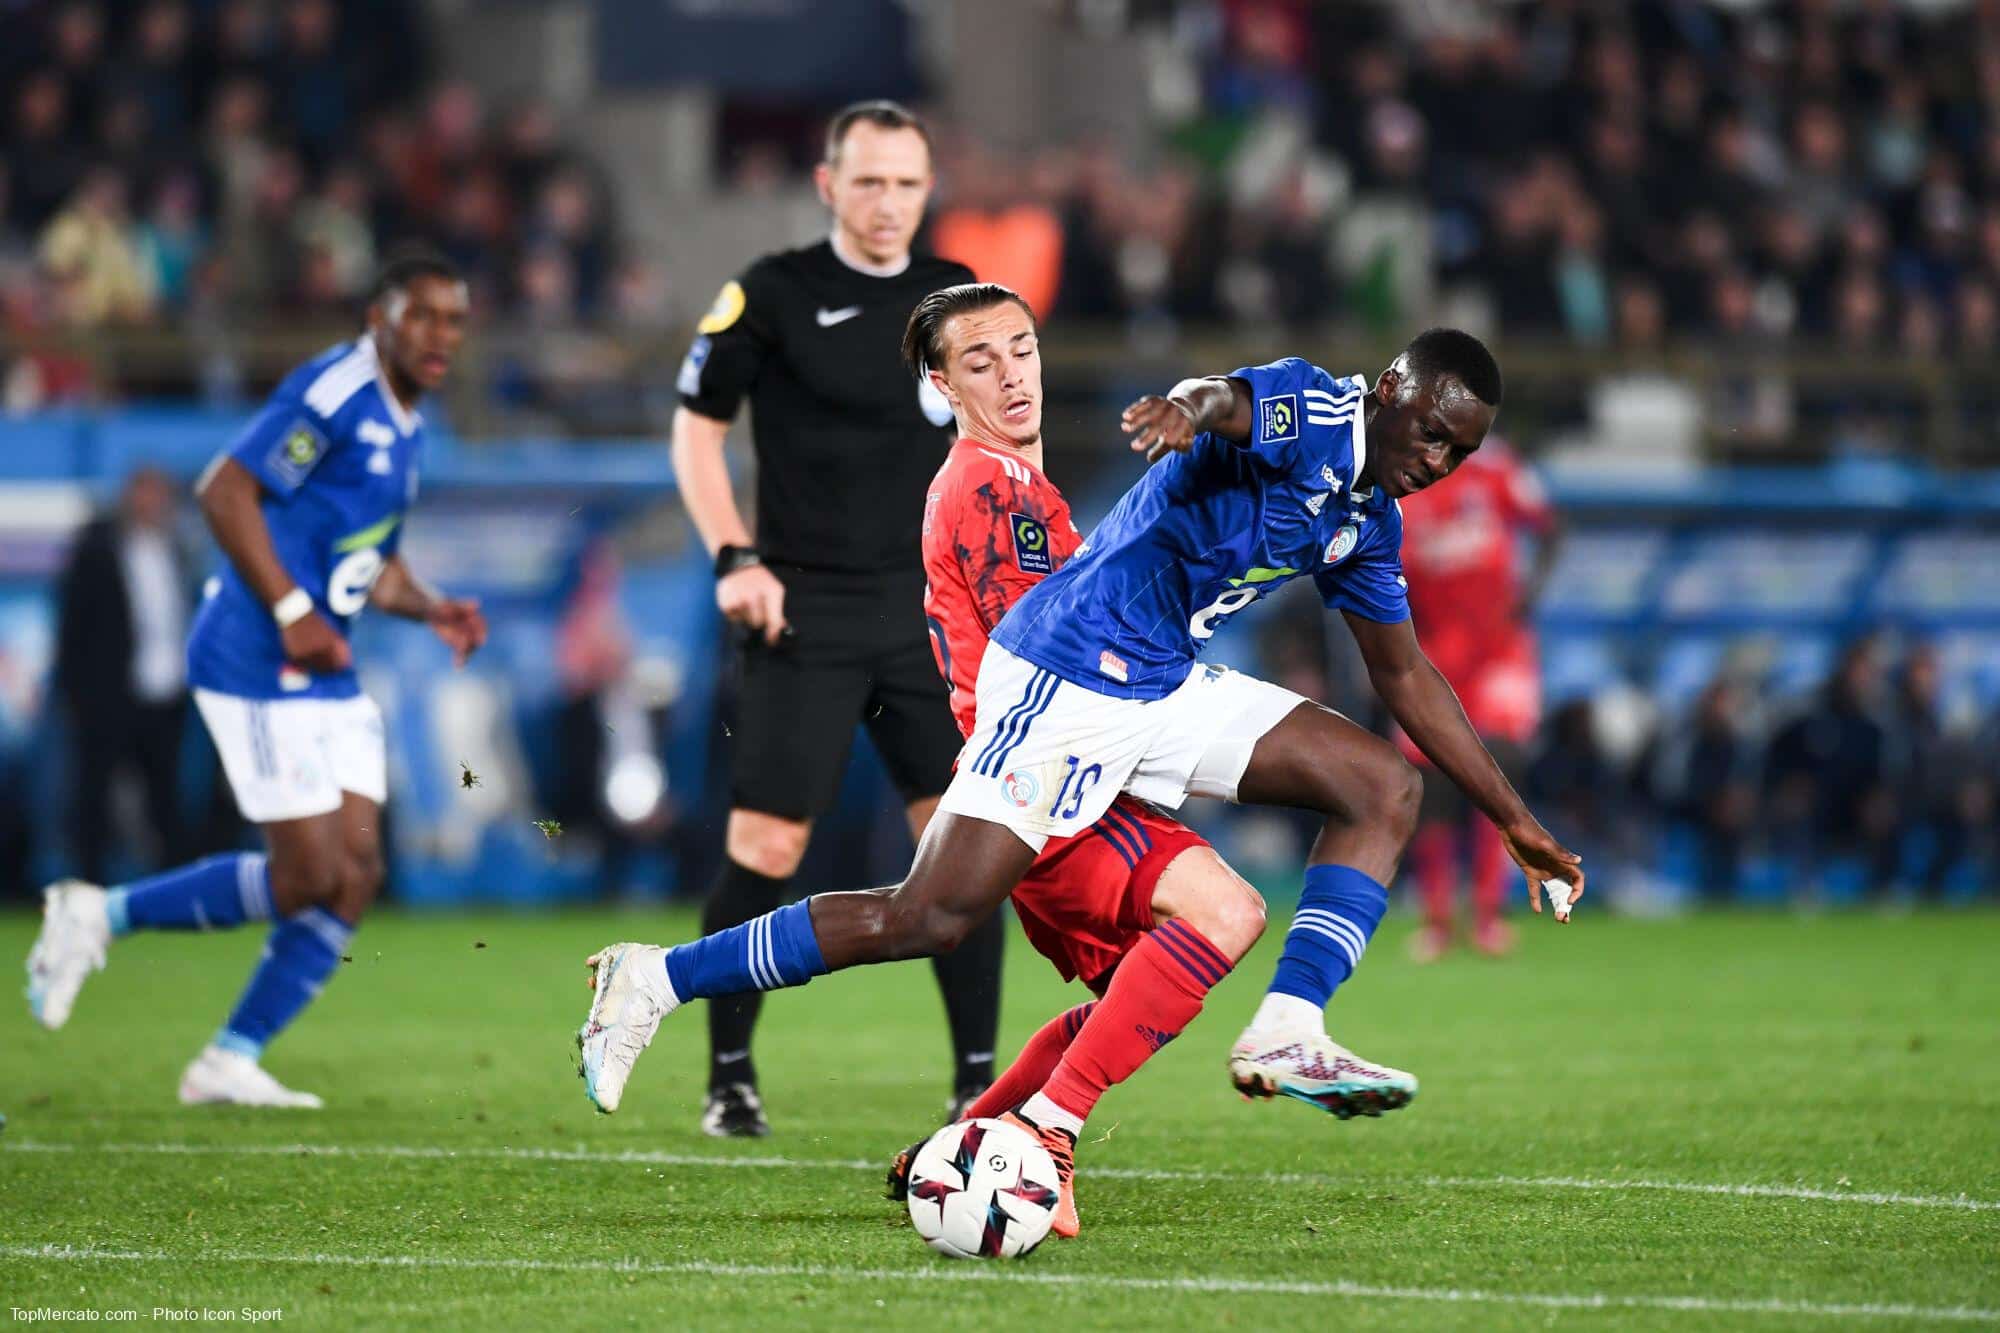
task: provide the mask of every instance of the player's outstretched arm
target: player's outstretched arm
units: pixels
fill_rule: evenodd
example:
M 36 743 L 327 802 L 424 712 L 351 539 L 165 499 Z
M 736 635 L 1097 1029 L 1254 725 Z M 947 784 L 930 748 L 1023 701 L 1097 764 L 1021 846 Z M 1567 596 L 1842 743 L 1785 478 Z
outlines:
M 1541 913 L 1541 885 L 1543 880 L 1558 879 L 1572 886 L 1571 903 L 1583 895 L 1585 879 L 1579 856 L 1562 846 L 1532 815 L 1474 730 L 1450 685 L 1423 653 L 1410 620 L 1384 624 L 1347 613 L 1346 618 L 1367 667 L 1372 685 L 1403 729 L 1442 773 L 1451 778 L 1499 829 L 1510 854 L 1525 873 L 1532 909 Z M 1558 919 L 1567 921 L 1567 910 L 1558 910 Z
M 1144 452 L 1149 462 L 1157 461 L 1169 452 L 1187 451 L 1196 437 L 1207 432 L 1239 444 L 1249 441 L 1252 421 L 1252 388 L 1246 381 L 1225 375 L 1182 380 L 1166 396 L 1146 395 L 1128 406 L 1121 418 L 1121 427 L 1131 436 L 1130 447 L 1136 452 Z
M 370 604 L 386 613 L 429 624 L 441 640 L 453 651 L 455 664 L 462 667 L 468 659 L 487 640 L 487 626 L 477 598 L 449 598 L 419 578 L 399 554 L 388 558 L 369 596 Z
M 196 492 L 205 522 L 233 567 L 279 622 L 286 659 L 312 672 L 341 671 L 351 664 L 351 651 L 345 639 L 318 613 L 278 556 L 261 509 L 262 488 L 255 475 L 234 458 L 223 454 L 197 481 Z M 295 603 L 305 605 L 302 613 L 289 609 Z

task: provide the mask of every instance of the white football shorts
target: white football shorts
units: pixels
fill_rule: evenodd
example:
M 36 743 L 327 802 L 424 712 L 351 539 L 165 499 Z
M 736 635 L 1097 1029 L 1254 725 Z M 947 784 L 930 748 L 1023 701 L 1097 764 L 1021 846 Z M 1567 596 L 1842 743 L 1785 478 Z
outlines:
M 387 798 L 386 754 L 382 714 L 373 700 L 364 695 L 341 699 L 304 698 L 270 699 L 247 698 L 197 688 L 193 692 L 200 714 L 215 745 L 244 819 L 261 824 L 318 816 L 340 809 L 343 792 L 352 792 L 380 804 Z
M 1233 801 L 1256 742 L 1306 700 L 1289 690 L 1225 668 L 1197 665 L 1171 694 L 1156 700 L 1119 699 L 1067 681 L 989 641 L 977 676 L 976 725 L 939 808 L 1006 825 L 1038 852 L 1050 837 L 1077 835 L 1096 821 L 1121 791 L 1175 810 L 1191 794 Z

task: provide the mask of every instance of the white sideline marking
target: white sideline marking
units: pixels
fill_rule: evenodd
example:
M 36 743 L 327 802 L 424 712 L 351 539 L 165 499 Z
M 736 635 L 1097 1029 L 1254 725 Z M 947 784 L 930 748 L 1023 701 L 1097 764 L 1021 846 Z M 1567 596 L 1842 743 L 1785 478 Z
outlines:
M 1878 1303 L 1821 1303 L 1768 1299 L 1735 1299 L 1692 1296 L 1536 1293 L 1449 1288 L 1391 1287 L 1340 1281 L 1283 1281 L 1218 1277 L 1154 1278 L 1038 1271 L 985 1265 L 939 1265 L 918 1269 L 844 1268 L 816 1265 L 753 1265 L 700 1261 L 488 1259 L 444 1256 L 213 1252 L 188 1254 L 60 1245 L 0 1245 L 0 1258 L 87 1263 L 218 1263 L 361 1267 L 385 1269 L 503 1271 L 819 1279 L 878 1282 L 975 1282 L 1196 1293 L 1327 1296 L 1475 1305 L 1507 1305 L 1554 1309 L 1635 1309 L 1834 1318 L 1894 1318 L 1965 1322 L 2000 1322 L 2000 1311 L 1965 1306 L 1935 1307 Z
M 1230 1180 L 1277 1184 L 1347 1185 L 1367 1191 L 1403 1186 L 1442 1189 L 1554 1189 L 1588 1191 L 1654 1191 L 1730 1197 L 1789 1199 L 1891 1206 L 2000 1211 L 2000 1200 L 1955 1196 L 1837 1190 L 1802 1186 L 1713 1183 L 1668 1180 L 1509 1176 L 1473 1177 L 1414 1177 L 1404 1181 L 1371 1179 L 1349 1182 L 1331 1174 L 1298 1172 L 1230 1172 L 1194 1169 L 1090 1168 L 1087 1175 L 1104 1179 L 1205 1182 Z M 408 1145 L 119 1143 L 85 1144 L 14 1140 L 0 1147 L 0 1156 L 7 1152 L 96 1152 L 139 1155 L 365 1157 L 447 1160 L 452 1158 L 557 1162 L 590 1165 L 654 1165 L 699 1168 L 725 1168 L 882 1170 L 887 1162 L 862 1159 L 805 1159 L 776 1156 L 715 1156 L 647 1150 L 602 1151 L 508 1147 L 452 1148 Z

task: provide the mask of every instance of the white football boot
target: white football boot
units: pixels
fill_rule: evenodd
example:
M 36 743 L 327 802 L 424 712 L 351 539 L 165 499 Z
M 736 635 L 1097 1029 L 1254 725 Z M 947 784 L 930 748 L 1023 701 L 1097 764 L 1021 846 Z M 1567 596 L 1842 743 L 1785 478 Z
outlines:
M 51 1031 L 63 1027 L 87 976 L 104 967 L 111 933 L 104 888 L 76 880 L 63 880 L 44 889 L 44 922 L 27 960 L 26 996 L 35 1019 Z
M 578 1072 L 585 1082 L 587 1095 L 599 1112 L 609 1114 L 617 1109 L 636 1060 L 652 1040 L 661 1020 L 682 1003 L 674 994 L 664 966 L 665 949 L 625 941 L 599 950 L 585 960 L 592 969 L 589 984 L 595 993 L 585 1023 L 577 1032 Z
M 184 1105 L 222 1104 L 274 1108 L 319 1109 L 324 1104 L 318 1095 L 288 1089 L 262 1068 L 257 1061 L 242 1053 L 210 1045 L 204 1049 L 184 1071 L 179 1088 L 179 1101 Z
M 1252 1029 L 1243 1033 L 1230 1053 L 1229 1070 L 1232 1083 L 1243 1096 L 1268 1099 L 1282 1094 L 1300 1100 L 1345 1120 L 1356 1115 L 1377 1116 L 1408 1104 L 1419 1090 L 1416 1077 L 1406 1072 L 1364 1060 L 1320 1032 L 1265 1032 Z

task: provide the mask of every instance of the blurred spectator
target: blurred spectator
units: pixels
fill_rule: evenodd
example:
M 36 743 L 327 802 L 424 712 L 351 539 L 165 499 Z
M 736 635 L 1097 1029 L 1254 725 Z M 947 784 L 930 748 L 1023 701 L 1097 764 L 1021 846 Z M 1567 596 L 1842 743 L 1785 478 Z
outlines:
M 370 215 L 370 184 L 364 171 L 354 162 L 339 162 L 326 171 L 318 191 L 301 206 L 292 231 L 301 250 L 326 268 L 324 281 L 338 301 L 354 301 L 365 292 L 378 262 Z
M 1739 886 L 1745 853 L 1755 831 L 1758 812 L 1757 756 L 1749 722 L 1750 702 L 1743 684 L 1725 673 L 1709 683 L 1697 699 L 1688 725 L 1664 728 L 1646 768 L 1647 789 L 1661 811 L 1691 829 L 1697 842 L 1695 891 L 1710 902 L 1727 902 Z
M 974 149 L 958 159 L 949 169 L 954 193 L 932 222 L 932 247 L 937 254 L 967 264 L 981 281 L 999 282 L 1017 292 L 1039 313 L 1055 309 L 1063 259 L 1062 225 L 1047 199 L 1028 194 L 1026 174 L 996 156 Z
M 1764 766 L 1770 828 L 1778 850 L 1812 880 L 1824 872 L 1830 861 L 1843 860 L 1869 871 L 1871 884 L 1888 884 L 1896 869 L 1897 800 L 1892 789 L 1888 733 L 1879 715 L 1881 672 L 1878 643 L 1866 638 L 1845 648 L 1821 694 L 1797 717 L 1779 729 L 1772 738 Z
M 181 0 L 152 0 L 142 8 L 134 24 L 131 54 L 113 66 L 112 82 L 125 93 L 137 98 L 153 131 L 163 142 L 180 143 L 190 135 L 195 125 L 191 66 L 189 57 L 191 21 L 188 6 Z
M 78 176 L 81 148 L 72 138 L 70 95 L 62 77 L 50 69 L 30 74 L 19 82 L 13 100 L 13 118 L 6 141 L 12 223 L 25 230 L 39 230 L 72 193 Z
M 192 854 L 178 795 L 181 740 L 186 711 L 185 642 L 193 596 L 192 566 L 177 537 L 175 486 L 163 472 L 142 468 L 130 475 L 116 512 L 90 521 L 79 533 L 57 583 L 57 646 L 51 681 L 68 727 L 74 783 L 70 798 L 71 851 L 84 878 L 102 882 L 113 846 L 114 787 L 126 771 L 137 779 L 149 845 L 143 858 L 156 865 L 178 863 Z
M 145 221 L 138 227 L 137 242 L 140 261 L 147 274 L 147 279 L 169 311 L 179 312 L 187 303 L 193 268 L 207 244 L 208 234 L 199 214 L 199 186 L 191 173 L 177 171 L 159 183 Z
M 1595 871 L 1605 868 L 1591 856 L 1591 841 L 1607 836 L 1624 815 L 1624 784 L 1621 775 L 1597 742 L 1592 701 L 1585 696 L 1566 701 L 1553 712 L 1540 739 L 1538 751 L 1530 765 L 1524 787 L 1540 818 L 1566 830 L 1572 847 L 1578 849 Z
M 40 261 L 56 289 L 59 313 L 65 322 L 81 327 L 138 322 L 150 315 L 157 294 L 139 252 L 138 239 L 127 210 L 127 181 L 111 168 L 98 168 L 85 177 L 68 206 L 49 223 L 40 240 Z
M 1901 853 L 1897 882 L 1933 897 L 1942 894 L 1951 880 L 1992 868 L 1994 800 L 1994 757 L 1982 752 L 1962 720 L 1949 718 L 1942 695 L 1943 665 L 1935 646 L 1920 643 L 1907 652 L 1899 674 L 1891 712 L 1899 815 L 1898 842 Z
M 275 63 L 273 84 L 286 100 L 286 119 L 309 154 L 320 160 L 340 146 L 351 115 L 346 62 L 338 44 L 339 12 L 329 0 L 289 0 L 284 12 L 283 31 Z

